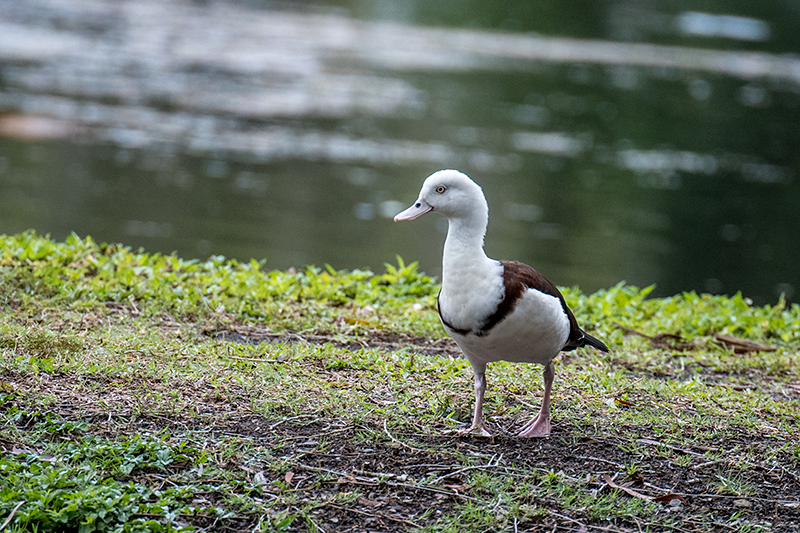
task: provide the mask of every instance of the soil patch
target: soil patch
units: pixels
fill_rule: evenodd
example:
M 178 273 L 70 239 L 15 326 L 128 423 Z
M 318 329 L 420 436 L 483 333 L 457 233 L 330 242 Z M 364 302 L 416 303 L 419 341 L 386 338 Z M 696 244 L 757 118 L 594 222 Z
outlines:
M 591 434 L 591 428 L 559 424 L 549 439 L 486 438 L 410 433 L 392 434 L 385 425 L 354 425 L 346 421 L 305 416 L 268 419 L 252 411 L 244 391 L 226 391 L 224 402 L 200 388 L 190 399 L 192 411 L 175 406 L 143 404 L 144 392 L 166 386 L 139 378 L 121 379 L 65 373 L 28 375 L 4 373 L 4 390 L 15 390 L 18 404 L 24 404 L 26 398 L 49 397 L 48 412 L 68 420 L 84 420 L 92 433 L 112 437 L 170 430 L 177 437 L 203 442 L 199 445 L 211 450 L 231 438 L 249 441 L 257 455 L 270 458 L 259 463 L 229 460 L 220 467 L 245 473 L 251 489 L 257 486 L 272 504 L 270 513 L 281 509 L 291 513 L 310 505 L 310 524 L 294 523 L 292 529 L 302 532 L 317 527 L 327 531 L 402 531 L 434 523 L 439 516 L 457 513 L 467 505 L 484 505 L 492 494 L 472 476 L 478 471 L 492 478 L 529 484 L 531 491 L 518 490 L 519 504 L 545 510 L 515 524 L 519 531 L 633 531 L 648 526 L 635 518 L 609 520 L 576 509 L 563 509 L 564 502 L 553 491 L 543 490 L 548 474 L 556 473 L 566 486 L 585 487 L 599 497 L 614 493 L 620 500 L 639 497 L 614 489 L 605 479 L 645 497 L 681 494 L 658 507 L 659 522 L 671 516 L 683 521 L 683 531 L 728 530 L 718 522 L 739 512 L 773 525 L 772 531 L 800 531 L 800 485 L 797 472 L 789 468 L 777 468 L 774 462 L 752 460 L 787 447 L 778 437 L 753 435 L 742 429 L 716 447 L 677 447 L 660 442 L 655 436 L 632 439 Z M 221 519 L 198 516 L 185 518 L 196 526 L 221 531 L 252 531 L 257 523 L 257 516 L 237 516 Z M 734 471 L 742 493 L 732 495 L 715 488 Z M 147 473 L 154 485 L 164 483 L 164 474 Z M 0 445 L 6 452 L 23 444 L 3 441 Z M 787 451 L 780 464 L 796 464 Z M 207 494 L 200 496 L 212 503 L 222 494 Z M 708 459 L 707 452 L 715 453 L 718 459 Z M 746 456 L 729 450 L 749 451 Z

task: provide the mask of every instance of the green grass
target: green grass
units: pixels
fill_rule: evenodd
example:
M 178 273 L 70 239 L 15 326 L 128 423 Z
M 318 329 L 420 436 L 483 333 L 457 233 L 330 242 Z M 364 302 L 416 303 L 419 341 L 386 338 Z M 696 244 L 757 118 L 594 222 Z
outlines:
M 600 527 L 607 531 L 788 531 L 800 526 L 798 475 L 800 470 L 799 375 L 796 355 L 800 338 L 800 307 L 781 301 L 771 306 L 751 306 L 745 298 L 687 294 L 661 299 L 647 298 L 650 291 L 622 284 L 587 296 L 574 287 L 563 292 L 582 325 L 613 348 L 607 355 L 587 349 L 562 355 L 557 362 L 552 437 L 539 441 L 511 437 L 538 407 L 541 397 L 541 366 L 500 363 L 489 365 L 486 416 L 497 438 L 460 438 L 450 433 L 470 420 L 473 400 L 470 369 L 439 326 L 435 305 L 438 284 L 411 264 L 386 265 L 384 273 L 309 267 L 296 272 L 264 272 L 259 263 L 224 260 L 190 261 L 72 237 L 62 244 L 30 232 L 0 238 L 0 526 L 1 531 L 302 531 L 525 531 Z M 776 351 L 737 354 L 715 342 L 715 334 L 731 335 L 770 346 Z M 617 324 L 650 336 L 677 334 L 682 344 L 663 345 L 620 328 Z M 672 492 L 685 496 L 686 504 L 661 503 L 647 499 Z M 638 495 L 611 487 L 604 476 Z

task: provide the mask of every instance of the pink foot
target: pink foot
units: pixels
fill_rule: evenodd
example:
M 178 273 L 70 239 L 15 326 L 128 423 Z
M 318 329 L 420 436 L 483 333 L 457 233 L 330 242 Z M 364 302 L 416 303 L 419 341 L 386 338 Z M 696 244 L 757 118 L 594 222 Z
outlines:
M 467 429 L 461 430 L 457 432 L 461 436 L 466 436 L 473 435 L 485 437 L 491 437 L 492 435 L 483 423 L 479 425 L 474 425 Z
M 545 418 L 540 415 L 538 415 L 524 426 L 523 426 L 518 434 L 519 437 L 549 437 L 551 430 L 551 426 L 549 417 Z

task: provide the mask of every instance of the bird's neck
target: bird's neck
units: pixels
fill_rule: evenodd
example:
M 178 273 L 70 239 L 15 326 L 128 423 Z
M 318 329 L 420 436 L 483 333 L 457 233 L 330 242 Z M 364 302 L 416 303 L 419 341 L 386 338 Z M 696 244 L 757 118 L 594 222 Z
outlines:
M 439 310 L 442 315 L 453 328 L 471 331 L 479 329 L 488 317 L 496 311 L 505 291 L 503 277 L 504 268 L 501 263 L 486 256 L 483 247 L 487 216 L 481 218 L 469 220 L 450 217 L 448 233 L 444 247 L 442 281 L 442 288 L 439 298 Z
M 466 265 L 471 269 L 484 267 L 489 269 L 489 264 L 495 262 L 487 257 L 484 250 L 484 238 L 488 217 L 474 216 L 465 218 L 455 217 L 449 219 L 449 226 L 443 253 L 443 285 L 451 279 L 458 276 L 458 272 Z

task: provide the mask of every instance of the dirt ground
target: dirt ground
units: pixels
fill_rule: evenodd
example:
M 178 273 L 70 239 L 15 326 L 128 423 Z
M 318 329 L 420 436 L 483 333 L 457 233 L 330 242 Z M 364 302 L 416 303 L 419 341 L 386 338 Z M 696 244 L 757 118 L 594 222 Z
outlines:
M 182 390 L 182 405 L 142 406 L 141 391 L 167 392 L 168 384 L 128 376 L 114 377 L 68 374 L 5 374 L 1 379 L 22 397 L 48 396 L 55 399 L 49 408 L 63 419 L 87 421 L 92 433 L 109 436 L 154 433 L 167 429 L 212 449 L 222 438 L 241 438 L 285 467 L 281 470 L 274 465 L 229 461 L 218 466 L 244 472 L 251 483 L 262 485 L 266 510 L 293 512 L 307 502 L 318 502 L 308 519 L 325 532 L 401 531 L 432 524 L 438 516 L 452 514 L 469 502 L 482 506 L 484 493 L 469 484 L 468 475 L 477 469 L 493 476 L 508 476 L 536 483 L 535 474 L 553 471 L 602 495 L 613 491 L 615 485 L 624 487 L 618 498 L 675 493 L 680 495 L 662 503 L 648 524 L 636 518 L 605 520 L 576 509 L 565 509 L 555 496 L 532 495 L 526 503 L 546 510 L 523 522 L 513 522 L 512 531 L 643 531 L 676 516 L 681 520 L 678 531 L 727 531 L 736 529 L 720 523 L 740 511 L 754 523 L 772 523 L 772 531 L 800 531 L 800 481 L 795 471 L 765 462 L 741 470 L 742 481 L 756 487 L 755 495 L 738 496 L 710 493 L 708 488 L 717 472 L 715 464 L 736 459 L 725 455 L 718 461 L 705 461 L 703 455 L 709 448 L 671 448 L 667 454 L 654 453 L 665 445 L 654 440 L 637 439 L 637 444 L 652 453 L 635 456 L 623 450 L 633 444 L 620 438 L 600 435 L 585 437 L 595 431 L 558 419 L 548 439 L 521 439 L 503 436 L 488 438 L 409 433 L 393 435 L 382 425 L 356 425 L 344 420 L 303 417 L 269 419 L 253 412 L 246 390 L 229 390 L 223 395 L 203 386 Z M 391 349 L 398 344 L 418 346 L 422 353 L 457 353 L 449 340 L 431 344 L 427 339 L 376 336 L 357 345 Z M 207 531 L 250 532 L 257 525 L 257 516 L 218 518 L 195 516 L 182 519 Z M 736 438 L 717 443 L 717 451 L 748 449 L 756 458 L 786 443 L 742 431 Z M 288 340 L 258 338 L 254 331 L 214 334 L 236 341 Z M 148 485 L 165 483 L 165 473 L 138 473 Z M 686 467 L 677 468 L 669 454 L 692 456 Z M 198 503 L 214 503 L 222 494 L 198 494 Z M 334 495 L 354 494 L 348 504 L 334 503 Z M 633 479 L 624 473 L 633 460 L 640 466 Z M 294 522 L 297 531 L 311 530 L 311 524 Z M 332 340 L 318 335 L 304 341 L 321 342 Z M 297 498 L 286 502 L 286 485 Z M 7 450 L 20 444 L 0 441 Z M 273 482 L 284 481 L 283 489 Z

